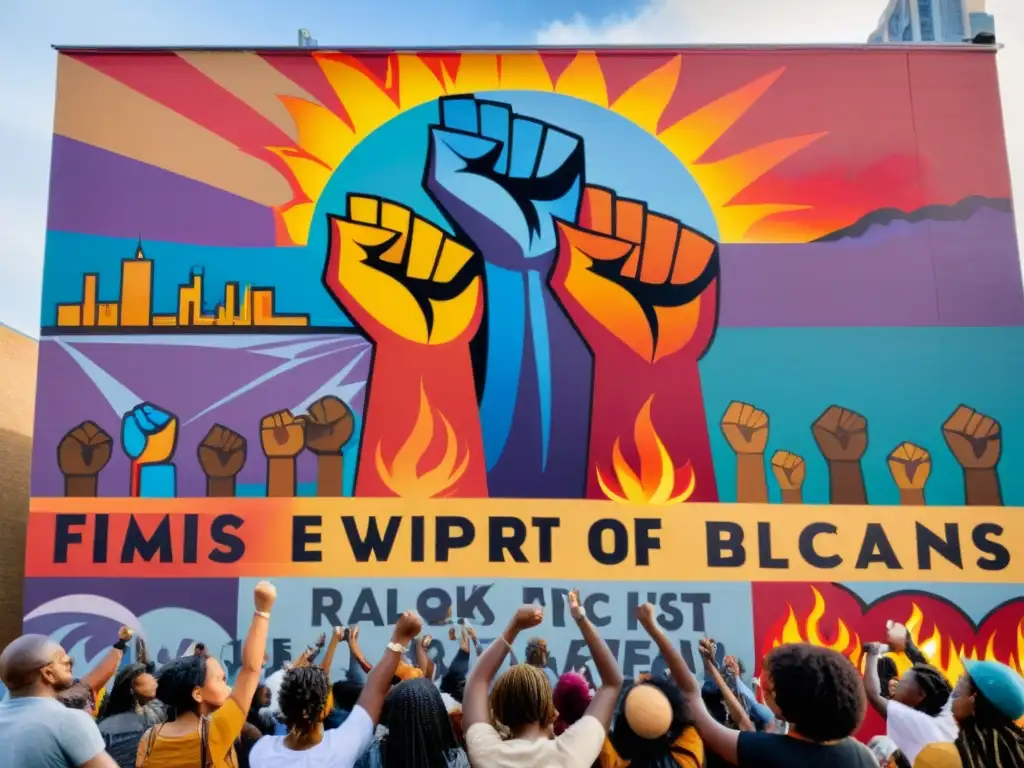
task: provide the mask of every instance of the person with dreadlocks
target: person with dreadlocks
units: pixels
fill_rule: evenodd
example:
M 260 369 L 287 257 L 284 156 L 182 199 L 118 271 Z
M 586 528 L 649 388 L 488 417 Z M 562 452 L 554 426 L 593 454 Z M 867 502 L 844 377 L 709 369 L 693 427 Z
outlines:
M 229 687 L 224 669 L 217 659 L 198 649 L 191 655 L 172 660 L 162 668 L 158 677 L 157 696 L 168 708 L 169 722 L 150 728 L 140 741 L 136 761 L 137 768 L 180 768 L 184 766 L 196 766 L 200 768 L 235 768 L 237 761 L 234 746 L 246 723 L 246 715 L 261 678 L 271 611 L 276 600 L 276 587 L 262 580 L 253 588 L 254 612 L 241 651 L 241 665 L 233 687 Z
M 332 694 L 328 671 L 322 668 L 296 664 L 283 676 L 277 702 L 288 729 L 288 735 L 265 737 L 256 742 L 249 756 L 251 768 L 352 768 L 370 745 L 391 683 L 401 659 L 422 628 L 422 620 L 413 612 L 407 611 L 398 618 L 384 656 L 370 671 L 362 691 L 354 707 L 338 728 L 324 731 L 323 722 L 332 707 Z
M 358 768 L 469 768 L 468 758 L 457 742 L 448 713 L 440 692 L 425 676 L 404 681 L 393 687 L 386 698 L 377 737 L 357 764 Z
M 866 655 L 864 685 L 867 701 L 886 722 L 887 734 L 900 751 L 894 761 L 896 765 L 912 766 L 919 752 L 928 744 L 939 742 L 952 743 L 957 735 L 958 729 L 950 710 L 952 688 L 941 671 L 927 664 L 917 663 L 902 672 L 888 698 L 880 677 L 880 658 L 884 649 L 877 642 L 865 645 Z
M 576 589 L 569 593 L 570 613 L 580 630 L 601 681 L 583 717 L 554 739 L 552 729 L 557 716 L 552 700 L 551 683 L 543 670 L 529 663 L 512 666 L 499 677 L 488 695 L 490 684 L 520 632 L 538 626 L 543 620 L 543 609 L 534 605 L 525 605 L 518 610 L 504 631 L 480 656 L 466 683 L 462 718 L 469 757 L 474 768 L 590 768 L 599 757 L 623 683 L 622 675 L 614 656 L 589 619 Z
M 1024 714 L 1024 680 L 1012 669 L 999 662 L 964 660 L 965 672 L 961 677 L 953 693 L 952 713 L 961 730 L 953 744 L 935 744 L 921 749 L 913 768 L 1024 768 L 1024 731 L 1016 723 Z

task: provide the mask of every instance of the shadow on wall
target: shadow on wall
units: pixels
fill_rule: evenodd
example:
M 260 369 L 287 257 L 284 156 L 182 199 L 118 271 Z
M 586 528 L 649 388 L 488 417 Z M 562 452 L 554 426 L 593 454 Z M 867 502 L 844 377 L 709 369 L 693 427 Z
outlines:
M 33 428 L 38 342 L 0 324 L 0 648 L 20 633 L 21 627 L 25 537 L 29 504 L 29 479 Z

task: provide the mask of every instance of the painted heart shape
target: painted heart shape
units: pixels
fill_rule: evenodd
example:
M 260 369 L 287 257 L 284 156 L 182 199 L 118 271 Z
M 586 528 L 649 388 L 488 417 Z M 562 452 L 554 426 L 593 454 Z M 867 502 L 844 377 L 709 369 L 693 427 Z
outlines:
M 918 590 L 897 591 L 868 603 L 839 583 L 796 583 L 756 583 L 752 585 L 755 643 L 759 655 L 755 674 L 760 674 L 760 659 L 776 645 L 786 642 L 806 642 L 835 649 L 850 658 L 857 667 L 863 669 L 863 642 L 884 641 L 887 621 L 891 620 L 906 624 L 916 644 L 932 665 L 942 670 L 954 686 L 963 669 L 961 658 L 997 659 L 1024 675 L 1024 598 L 1014 598 L 994 608 L 977 624 L 957 606 L 941 595 Z M 858 736 L 862 741 L 884 732 L 884 722 L 871 710 Z

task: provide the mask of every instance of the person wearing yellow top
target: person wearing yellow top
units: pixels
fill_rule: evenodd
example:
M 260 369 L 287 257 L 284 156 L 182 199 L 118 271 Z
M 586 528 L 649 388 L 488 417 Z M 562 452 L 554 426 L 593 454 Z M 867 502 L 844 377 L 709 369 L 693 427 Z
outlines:
M 242 665 L 233 688 L 228 687 L 223 667 L 216 659 L 203 653 L 174 660 L 160 670 L 157 696 L 168 708 L 171 721 L 148 730 L 140 742 L 136 762 L 137 768 L 237 768 L 234 745 L 242 731 L 252 699 L 259 684 L 268 634 L 270 612 L 276 599 L 276 588 L 271 584 L 261 580 L 254 589 L 255 611 L 242 648 Z

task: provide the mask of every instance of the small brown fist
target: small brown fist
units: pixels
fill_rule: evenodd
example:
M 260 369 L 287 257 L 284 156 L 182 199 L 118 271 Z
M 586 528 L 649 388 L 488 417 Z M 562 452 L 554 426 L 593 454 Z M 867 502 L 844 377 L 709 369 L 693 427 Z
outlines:
M 307 449 L 317 454 L 338 454 L 351 438 L 354 430 L 354 417 L 350 408 L 339 398 L 332 396 L 326 396 L 313 403 L 309 408 L 306 417 L 305 436 Z
M 738 454 L 763 454 L 767 446 L 769 420 L 766 413 L 752 405 L 734 400 L 728 407 L 720 423 L 723 433 L 731 448 Z
M 950 450 L 963 469 L 994 469 L 1001 457 L 1001 427 L 998 421 L 977 411 L 967 405 L 960 405 L 942 427 L 943 435 Z
M 638 622 L 642 626 L 646 628 L 654 626 L 656 620 L 655 613 L 655 608 L 653 604 L 649 603 L 641 604 L 637 609 L 636 616 Z
M 256 611 L 267 613 L 272 609 L 277 597 L 277 591 L 275 586 L 271 583 L 267 581 L 259 581 L 254 588 L 254 600 Z
M 227 478 L 236 476 L 245 465 L 247 452 L 247 441 L 242 435 L 220 424 L 214 424 L 198 446 L 199 462 L 204 473 L 209 478 Z
M 812 426 L 812 431 L 819 448 L 825 459 L 830 462 L 851 462 L 860 461 L 867 447 L 867 422 L 864 416 L 839 406 L 833 405 L 828 408 Z
M 261 425 L 261 444 L 264 452 L 268 458 L 295 458 L 303 449 L 305 444 L 304 421 L 303 417 L 295 418 L 290 410 L 285 409 L 263 418 Z
M 112 446 L 112 438 L 94 422 L 87 420 L 64 435 L 58 446 L 58 465 L 62 475 L 74 477 L 96 476 L 104 468 L 111 458 Z
M 804 459 L 799 455 L 784 451 L 776 451 L 771 460 L 772 471 L 781 489 L 785 491 L 800 490 L 806 478 L 806 465 Z
M 119 641 L 127 642 L 131 640 L 134 636 L 134 630 L 126 626 L 119 627 L 118 636 Z
M 923 489 L 929 477 L 931 469 L 931 457 L 929 452 L 924 448 L 909 442 L 899 444 L 887 457 L 889 469 L 896 484 L 901 490 L 918 490 Z
M 543 620 L 543 611 L 540 607 L 533 605 L 524 605 L 518 609 L 513 620 L 519 629 L 528 629 L 539 625 Z

